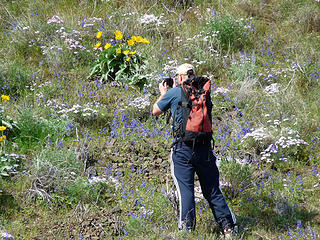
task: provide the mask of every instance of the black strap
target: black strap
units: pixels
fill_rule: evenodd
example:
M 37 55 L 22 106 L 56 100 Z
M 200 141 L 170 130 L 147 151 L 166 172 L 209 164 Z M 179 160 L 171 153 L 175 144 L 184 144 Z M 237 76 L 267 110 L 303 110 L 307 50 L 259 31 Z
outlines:
M 169 112 L 166 120 L 166 124 L 169 124 L 170 118 L 172 115 L 171 109 Z

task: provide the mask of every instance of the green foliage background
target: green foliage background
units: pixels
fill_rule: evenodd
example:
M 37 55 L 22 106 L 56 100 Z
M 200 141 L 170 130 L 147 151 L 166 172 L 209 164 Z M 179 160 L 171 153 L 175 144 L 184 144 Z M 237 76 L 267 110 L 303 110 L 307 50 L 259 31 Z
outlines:
M 0 81 L 1 93 L 10 96 L 10 101 L 1 103 L 1 119 L 11 124 L 3 133 L 8 138 L 1 142 L 0 215 L 0 233 L 10 233 L 17 239 L 146 239 L 222 239 L 221 233 L 205 200 L 200 197 L 196 205 L 198 226 L 195 232 L 190 234 L 178 231 L 174 189 L 168 159 L 171 141 L 170 126 L 166 124 L 166 115 L 156 118 L 151 115 L 152 104 L 157 100 L 159 81 L 168 76 L 172 76 L 177 65 L 188 62 L 194 65 L 198 75 L 207 75 L 212 79 L 213 127 L 222 189 L 230 206 L 237 218 L 240 232 L 236 239 L 318 239 L 320 231 L 319 187 L 320 139 L 319 77 L 320 73 L 320 3 L 314 0 L 288 0 L 270 1 L 250 0 L 228 1 L 195 0 L 191 1 L 155 0 L 147 1 L 137 0 L 123 1 L 81 0 L 33 1 L 0 1 Z M 87 78 L 99 54 L 94 48 L 97 32 L 101 30 L 106 39 L 114 38 L 114 30 L 120 30 L 126 39 L 140 35 L 151 41 L 137 50 L 144 60 L 133 78 L 145 81 L 136 88 L 130 73 L 119 76 L 119 80 L 105 82 Z

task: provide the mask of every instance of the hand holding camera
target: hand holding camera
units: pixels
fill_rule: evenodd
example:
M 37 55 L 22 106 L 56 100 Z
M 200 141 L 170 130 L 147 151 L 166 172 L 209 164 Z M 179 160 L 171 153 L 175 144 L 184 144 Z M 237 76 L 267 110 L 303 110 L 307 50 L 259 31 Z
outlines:
M 167 84 L 165 85 L 171 88 L 173 87 L 174 82 L 173 78 L 169 77 L 167 78 L 165 78 L 163 82 L 163 84 Z

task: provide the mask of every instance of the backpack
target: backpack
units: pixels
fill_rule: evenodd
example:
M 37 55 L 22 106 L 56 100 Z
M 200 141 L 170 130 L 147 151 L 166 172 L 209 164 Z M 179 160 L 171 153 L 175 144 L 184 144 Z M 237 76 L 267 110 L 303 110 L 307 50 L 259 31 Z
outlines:
M 178 107 L 182 108 L 182 122 L 178 129 L 173 135 L 179 140 L 176 141 L 199 143 L 209 143 L 212 139 L 212 113 L 211 115 L 212 107 L 211 97 L 210 94 L 211 84 L 210 80 L 206 77 L 198 77 L 192 76 L 181 85 L 181 101 L 178 106 Z

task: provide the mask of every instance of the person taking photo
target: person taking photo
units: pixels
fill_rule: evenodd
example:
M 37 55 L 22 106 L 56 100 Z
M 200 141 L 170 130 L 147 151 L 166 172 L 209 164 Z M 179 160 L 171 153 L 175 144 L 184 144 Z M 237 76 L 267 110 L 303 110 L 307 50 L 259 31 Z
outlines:
M 198 177 L 203 195 L 208 202 L 215 219 L 220 226 L 225 237 L 230 239 L 236 232 L 236 220 L 234 215 L 231 211 L 220 188 L 219 177 L 219 171 L 216 164 L 216 157 L 212 145 L 212 120 L 211 113 L 212 105 L 210 95 L 210 80 L 203 77 L 196 77 L 194 68 L 191 64 L 185 63 L 177 67 L 175 76 L 172 87 L 168 90 L 166 81 L 160 82 L 159 87 L 160 95 L 154 104 L 152 114 L 157 117 L 170 109 L 173 120 L 173 134 L 174 138 L 171 151 L 171 173 L 178 193 L 179 203 L 179 211 L 178 224 L 179 230 L 194 231 L 196 223 L 196 219 L 194 189 L 194 177 L 196 172 Z

